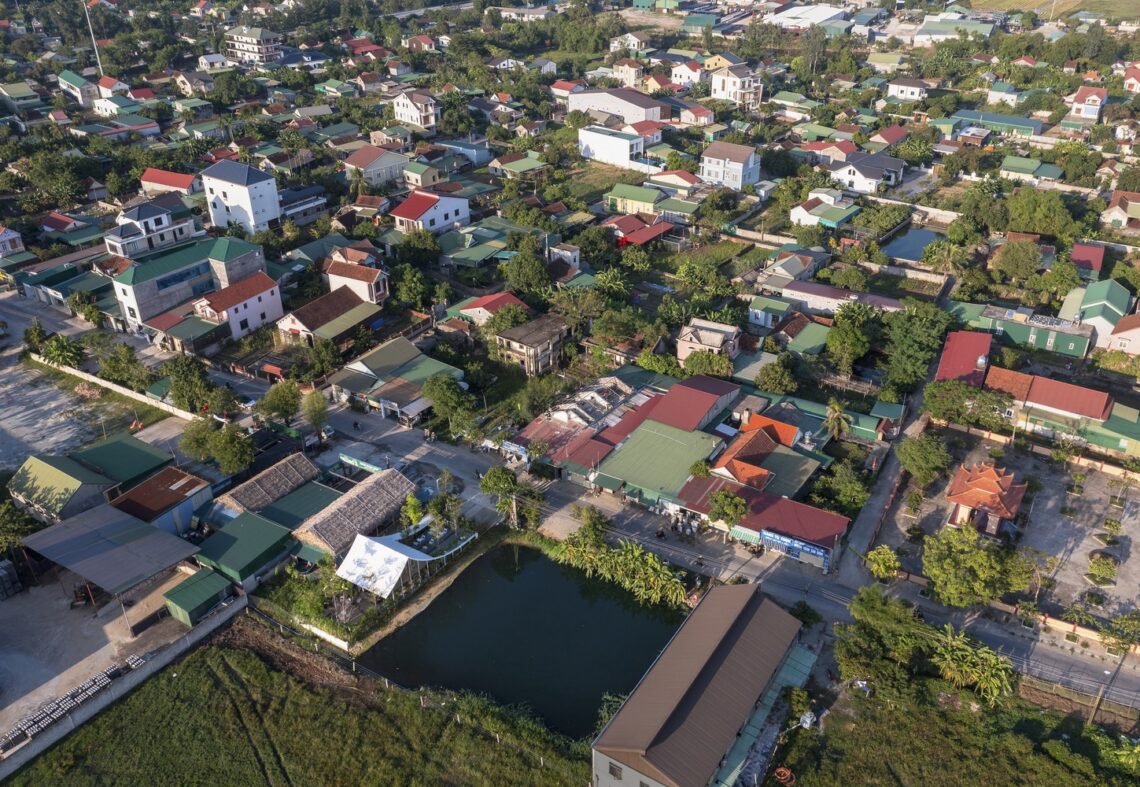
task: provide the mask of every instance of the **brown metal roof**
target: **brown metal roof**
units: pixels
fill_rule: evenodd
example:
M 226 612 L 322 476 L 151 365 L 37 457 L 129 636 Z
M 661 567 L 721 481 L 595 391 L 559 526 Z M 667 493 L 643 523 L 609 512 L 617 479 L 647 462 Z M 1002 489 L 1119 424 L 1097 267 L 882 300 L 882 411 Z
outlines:
M 147 522 L 152 521 L 184 500 L 191 497 L 206 486 L 206 482 L 188 473 L 173 467 L 166 467 L 128 492 L 111 501 L 111 505 L 123 512 Z
M 707 785 L 757 702 L 780 667 L 800 628 L 799 622 L 761 592 L 757 584 L 713 587 L 685 622 L 608 725 L 594 742 L 594 749 L 644 775 L 672 787 Z

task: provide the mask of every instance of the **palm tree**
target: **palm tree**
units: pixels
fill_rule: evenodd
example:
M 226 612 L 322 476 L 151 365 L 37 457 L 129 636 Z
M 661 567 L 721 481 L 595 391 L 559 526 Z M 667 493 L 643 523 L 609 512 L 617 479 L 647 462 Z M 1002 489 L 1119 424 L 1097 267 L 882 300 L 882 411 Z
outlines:
M 45 360 L 52 366 L 61 366 L 76 367 L 83 361 L 83 347 L 76 341 L 61 334 L 57 334 L 47 341 L 43 347 L 42 354 Z
M 1014 689 L 1014 672 L 1011 664 L 1006 658 L 988 648 L 981 647 L 973 651 L 974 656 L 973 671 L 974 675 L 973 682 L 975 691 L 990 707 L 994 707 L 1001 698 L 1012 693 Z
M 840 438 L 850 430 L 852 419 L 850 415 L 846 413 L 841 404 L 836 398 L 831 398 L 828 403 L 826 415 L 823 421 L 823 425 L 827 432 L 831 437 L 836 439 Z
M 1073 632 L 1075 633 L 1077 626 L 1091 626 L 1096 620 L 1083 601 L 1076 601 L 1065 609 L 1061 616 L 1063 620 L 1073 624 Z
M 358 197 L 365 193 L 367 185 L 363 170 L 358 167 L 353 167 L 350 171 L 349 175 L 350 187 L 350 191 Z
M 946 624 L 941 636 L 936 640 L 931 657 L 931 662 L 937 667 L 944 678 L 957 688 L 963 688 L 973 683 L 975 677 L 973 649 L 964 633 L 956 632 L 950 624 Z

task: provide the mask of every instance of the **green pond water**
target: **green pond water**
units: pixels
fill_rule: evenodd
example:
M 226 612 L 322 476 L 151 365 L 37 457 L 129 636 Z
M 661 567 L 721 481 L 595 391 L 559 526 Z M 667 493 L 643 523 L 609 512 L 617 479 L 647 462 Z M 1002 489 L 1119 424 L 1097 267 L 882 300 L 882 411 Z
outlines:
M 497 547 L 471 564 L 429 607 L 361 656 L 360 663 L 407 687 L 431 686 L 486 694 L 502 704 L 526 706 L 552 729 L 575 738 L 592 733 L 603 694 L 629 692 L 678 627 L 682 617 L 673 611 L 646 608 L 637 604 L 628 593 L 609 584 L 587 578 L 582 571 L 555 563 L 535 548 L 507 545 Z

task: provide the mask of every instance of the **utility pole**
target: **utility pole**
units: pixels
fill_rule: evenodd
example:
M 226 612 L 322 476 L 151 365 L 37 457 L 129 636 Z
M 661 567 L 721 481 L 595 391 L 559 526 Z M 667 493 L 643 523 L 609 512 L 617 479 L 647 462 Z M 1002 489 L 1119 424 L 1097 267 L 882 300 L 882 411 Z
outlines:
M 100 77 L 104 76 L 104 73 L 95 37 L 87 3 L 83 0 L 79 0 L 83 6 L 87 24 L 89 31 Z

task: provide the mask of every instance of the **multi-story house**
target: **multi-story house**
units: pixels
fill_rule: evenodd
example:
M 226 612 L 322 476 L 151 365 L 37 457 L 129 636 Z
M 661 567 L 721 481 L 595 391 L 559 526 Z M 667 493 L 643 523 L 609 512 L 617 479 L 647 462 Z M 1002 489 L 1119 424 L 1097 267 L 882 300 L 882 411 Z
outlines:
M 243 25 L 225 32 L 225 54 L 228 59 L 236 63 L 259 65 L 276 62 L 282 58 L 282 35 L 261 27 L 251 27 Z
M 927 98 L 928 86 L 924 81 L 918 79 L 902 77 L 893 79 L 888 82 L 887 90 L 888 96 L 904 101 L 918 101 Z
M 128 330 L 137 332 L 145 321 L 214 290 L 227 286 L 266 268 L 262 247 L 236 238 L 224 237 L 216 239 L 206 239 L 150 257 L 143 261 L 134 261 L 124 270 L 113 277 L 115 294 Z
M 746 109 L 753 109 L 762 101 L 763 91 L 763 83 L 756 77 L 748 66 L 742 64 L 725 67 L 713 72 L 710 84 L 710 96 L 714 99 L 729 101 L 739 105 Z
M 703 69 L 701 65 L 694 61 L 689 61 L 684 63 L 680 63 L 673 66 L 670 73 L 670 78 L 672 82 L 678 85 L 689 86 L 702 82 L 708 78 L 708 73 Z
M 8 257 L 25 252 L 25 247 L 20 233 L 6 227 L 0 226 L 0 258 Z
M 1107 89 L 1102 87 L 1082 86 L 1071 97 L 1071 103 L 1069 115 L 1073 118 L 1095 123 L 1099 121 L 1101 113 L 1108 97 Z
M 209 322 L 228 325 L 231 339 L 237 340 L 265 325 L 276 323 L 284 315 L 279 285 L 262 270 L 193 302 L 195 315 Z
M 890 188 L 901 183 L 905 166 L 905 161 L 880 152 L 849 156 L 845 161 L 833 162 L 829 167 L 832 177 L 846 189 L 865 194 L 874 194 L 881 186 Z
M 537 376 L 555 368 L 559 363 L 565 338 L 569 332 L 569 328 L 562 318 L 553 314 L 546 314 L 528 322 L 497 334 L 495 338 L 498 354 L 504 362 L 517 364 L 529 376 Z
M 413 91 L 397 96 L 392 103 L 395 118 L 398 123 L 411 125 L 429 132 L 434 132 L 441 118 L 442 110 L 440 103 L 431 95 L 420 91 Z
M 355 292 L 362 301 L 382 305 L 386 302 L 390 294 L 388 273 L 382 268 L 369 266 L 339 259 L 329 259 L 324 266 L 324 274 L 328 281 L 330 291 L 345 287 Z
M 396 227 L 400 232 L 407 233 L 417 230 L 423 230 L 437 234 L 466 225 L 471 221 L 468 199 L 420 191 L 415 191 L 391 212 L 390 216 L 395 219 Z
M 627 33 L 611 38 L 609 44 L 609 52 L 614 53 L 626 50 L 632 53 L 639 53 L 644 51 L 649 48 L 649 44 L 651 40 L 651 36 L 648 32 L 641 31 Z
M 196 226 L 193 216 L 186 210 L 179 215 L 170 209 L 154 202 L 147 202 L 122 210 L 116 218 L 115 226 L 103 236 L 108 253 L 133 259 L 145 256 L 167 248 L 188 242 L 205 233 Z
M 668 121 L 670 114 L 670 107 L 661 101 L 638 91 L 627 88 L 585 90 L 570 94 L 567 99 L 567 111 L 600 112 L 619 117 L 626 123 L 634 123 L 645 120 Z
M 263 231 L 280 218 L 279 195 L 274 177 L 266 173 L 242 163 L 226 159 L 218 162 L 201 173 L 211 224 L 222 229 L 234 222 L 250 233 Z
M 719 141 L 711 143 L 701 155 L 699 175 L 705 182 L 739 190 L 744 186 L 757 183 L 760 179 L 760 158 L 755 149 L 750 146 Z
M 94 102 L 99 96 L 99 91 L 96 85 L 70 70 L 65 70 L 59 74 L 58 83 L 61 92 L 70 97 L 82 107 L 88 109 L 92 107 Z
M 351 175 L 358 171 L 369 186 L 378 187 L 403 179 L 404 169 L 410 159 L 403 154 L 373 145 L 366 145 L 359 148 L 345 160 L 345 170 Z
M 630 88 L 634 88 L 638 86 L 641 81 L 644 74 L 644 68 L 643 64 L 636 60 L 629 58 L 624 58 L 614 63 L 613 67 L 614 77 L 624 86 Z
M 649 174 L 655 174 L 661 171 L 662 167 L 644 158 L 645 138 L 639 134 L 617 131 L 601 126 L 588 126 L 579 129 L 578 136 L 579 153 L 584 158 L 628 169 L 632 169 Z

